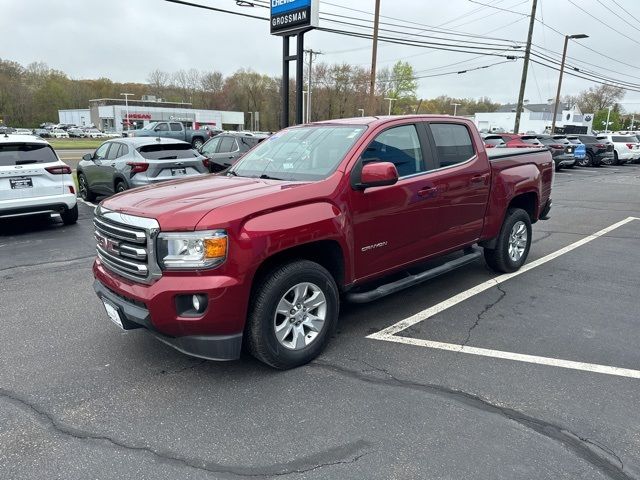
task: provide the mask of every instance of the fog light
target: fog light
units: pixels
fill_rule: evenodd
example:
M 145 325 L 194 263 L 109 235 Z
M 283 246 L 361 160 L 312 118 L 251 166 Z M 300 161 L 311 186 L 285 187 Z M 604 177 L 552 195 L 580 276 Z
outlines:
M 198 295 L 193 295 L 192 300 L 193 305 L 194 309 L 196 312 L 200 312 L 200 301 L 198 297 Z
M 208 308 L 208 298 L 206 294 L 190 294 L 186 295 L 178 295 L 175 300 L 176 302 L 176 311 L 178 316 L 195 318 L 197 317 L 201 317 Z

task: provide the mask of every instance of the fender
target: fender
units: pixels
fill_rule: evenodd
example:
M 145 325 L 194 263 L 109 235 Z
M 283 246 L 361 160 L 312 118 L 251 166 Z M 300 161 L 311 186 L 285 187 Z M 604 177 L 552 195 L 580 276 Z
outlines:
M 542 176 L 536 164 L 517 164 L 513 166 L 508 166 L 503 170 L 495 169 L 492 181 L 491 193 L 487 207 L 485 223 L 481 237 L 482 240 L 489 240 L 496 237 L 499 233 L 508 207 L 514 198 L 525 193 L 534 193 L 536 197 L 536 202 L 534 206 L 534 222 L 538 218 L 540 207 L 540 194 L 542 190 Z M 492 168 L 496 165 L 492 163 Z
M 242 225 L 237 240 L 250 268 L 251 277 L 258 268 L 267 258 L 291 248 L 324 240 L 335 240 L 342 248 L 345 273 L 345 278 L 350 278 L 350 264 L 344 256 L 349 250 L 345 240 L 345 216 L 337 206 L 326 200 L 322 200 L 273 211 L 269 211 L 249 219 Z

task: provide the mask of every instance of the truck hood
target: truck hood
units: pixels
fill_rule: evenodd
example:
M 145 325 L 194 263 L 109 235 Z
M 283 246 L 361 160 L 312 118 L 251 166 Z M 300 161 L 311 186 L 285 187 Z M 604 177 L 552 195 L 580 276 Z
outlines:
M 256 198 L 300 186 L 305 183 L 267 180 L 251 178 L 205 175 L 196 179 L 183 179 L 130 190 L 104 200 L 101 204 L 105 209 L 143 217 L 155 218 L 163 230 L 187 231 L 194 230 L 200 220 L 208 213 L 217 208 L 241 202 L 249 201 Z

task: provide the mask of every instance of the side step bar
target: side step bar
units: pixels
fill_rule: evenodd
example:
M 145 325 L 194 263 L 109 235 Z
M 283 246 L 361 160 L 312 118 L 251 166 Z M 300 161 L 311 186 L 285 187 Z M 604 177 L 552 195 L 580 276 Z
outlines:
M 378 287 L 370 291 L 354 293 L 347 293 L 346 298 L 349 301 L 355 303 L 366 303 L 372 301 L 413 286 L 434 278 L 470 263 L 482 256 L 482 249 L 478 248 L 465 249 L 465 255 L 459 258 L 447 262 L 440 266 L 401 279 Z

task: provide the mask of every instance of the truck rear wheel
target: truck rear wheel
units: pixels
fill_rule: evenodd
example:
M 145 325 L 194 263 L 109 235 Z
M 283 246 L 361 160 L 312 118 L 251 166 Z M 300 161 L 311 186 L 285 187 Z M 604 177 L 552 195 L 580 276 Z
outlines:
M 247 323 L 246 338 L 249 350 L 254 357 L 276 369 L 289 369 L 308 363 L 321 353 L 336 327 L 339 311 L 339 294 L 335 280 L 325 268 L 315 262 L 301 260 L 285 264 L 277 267 L 264 276 L 255 289 Z
M 522 209 L 515 208 L 508 210 L 494 249 L 485 248 L 484 253 L 485 261 L 490 268 L 501 273 L 508 273 L 516 271 L 524 264 L 528 255 L 530 249 L 532 232 L 531 224 L 531 220 L 527 212 Z
M 197 150 L 198 150 L 203 146 L 204 142 L 203 138 L 197 137 L 192 140 L 192 147 Z

